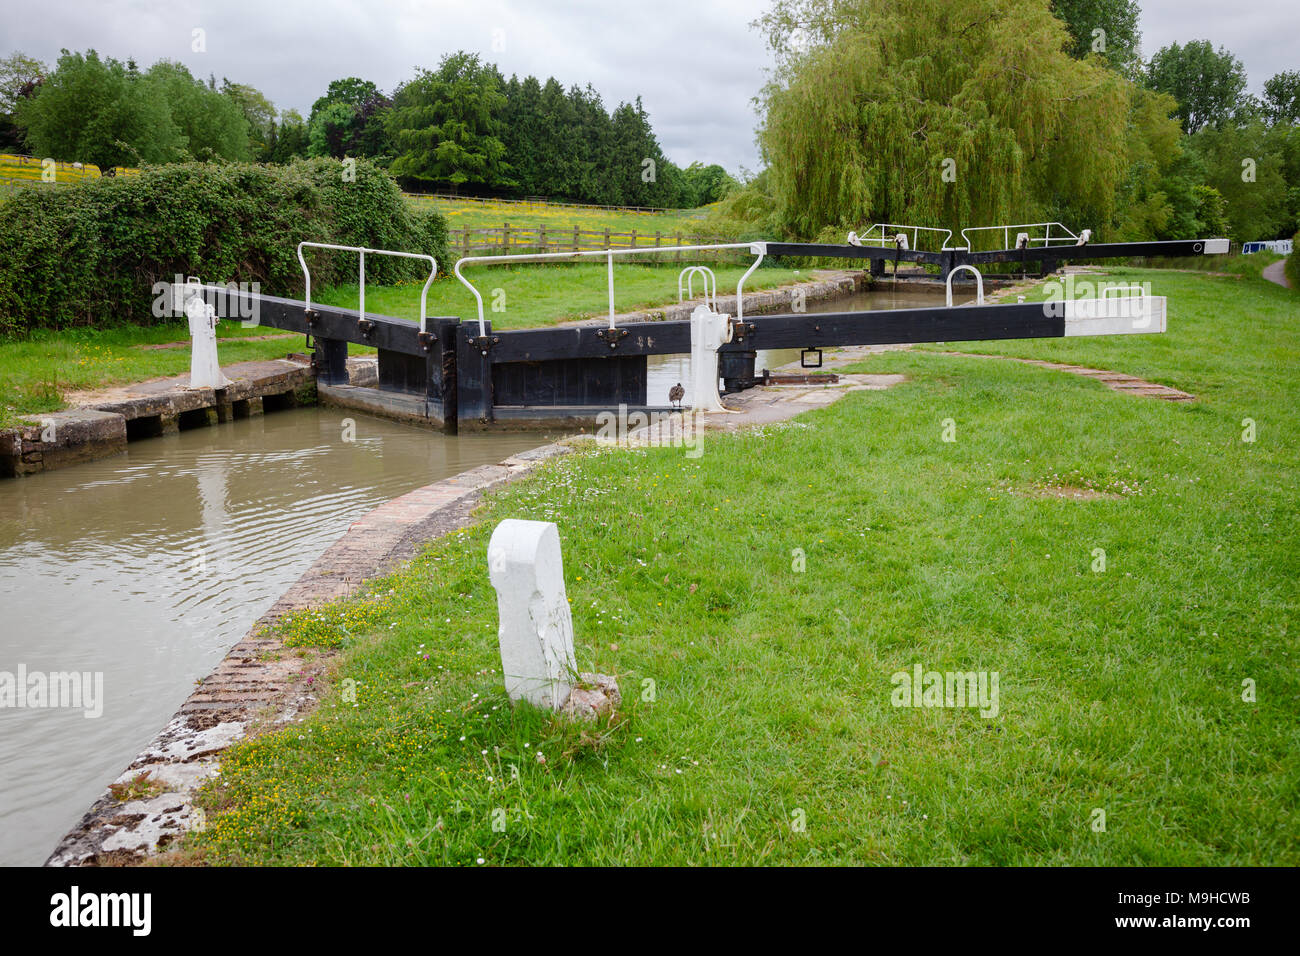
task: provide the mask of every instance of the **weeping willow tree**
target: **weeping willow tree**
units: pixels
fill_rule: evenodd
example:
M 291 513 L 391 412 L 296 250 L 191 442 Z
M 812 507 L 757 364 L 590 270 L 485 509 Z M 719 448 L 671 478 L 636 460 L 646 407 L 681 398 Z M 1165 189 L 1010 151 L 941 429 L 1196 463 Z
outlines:
M 1127 170 L 1124 143 L 1129 91 L 1127 82 L 1096 59 L 1075 60 L 1065 52 L 1071 37 L 1044 0 L 781 0 L 761 21 L 778 56 L 778 70 L 762 97 L 764 119 L 758 134 L 781 224 L 804 239 L 878 221 L 950 227 L 1058 219 L 1097 229 L 1111 220 L 1116 188 Z

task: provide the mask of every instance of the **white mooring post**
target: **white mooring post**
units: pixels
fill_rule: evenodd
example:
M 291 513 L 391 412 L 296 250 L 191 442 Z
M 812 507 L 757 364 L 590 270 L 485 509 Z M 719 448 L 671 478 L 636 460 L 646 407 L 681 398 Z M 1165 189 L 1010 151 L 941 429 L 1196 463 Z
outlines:
M 696 307 L 691 316 L 691 364 L 692 404 L 695 411 L 714 412 L 728 411 L 722 403 L 718 391 L 718 363 L 717 354 L 720 346 L 732 340 L 733 330 L 729 316 L 714 312 L 705 304 Z
M 226 388 L 229 384 L 220 367 L 216 337 L 217 318 L 215 308 L 204 300 L 200 284 L 196 278 L 192 277 L 186 283 L 184 295 L 184 308 L 192 340 L 191 370 L 189 388 Z
M 488 549 L 489 575 L 498 597 L 499 637 L 505 687 L 511 700 L 525 699 L 537 706 L 557 711 L 568 702 L 576 674 L 572 621 L 564 584 L 560 544 L 555 523 L 506 518 L 493 532 Z

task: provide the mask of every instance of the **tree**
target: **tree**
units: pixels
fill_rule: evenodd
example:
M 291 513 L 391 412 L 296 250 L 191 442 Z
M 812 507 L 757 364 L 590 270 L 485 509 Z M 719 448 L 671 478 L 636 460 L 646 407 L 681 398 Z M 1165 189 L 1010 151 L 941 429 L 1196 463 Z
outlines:
M 683 190 L 679 200 L 682 207 L 691 208 L 710 204 L 720 201 L 739 185 L 735 179 L 729 175 L 722 166 L 715 164 L 706 166 L 699 162 L 693 162 L 683 172 Z
M 760 144 L 770 172 L 769 184 L 783 228 L 802 237 L 884 221 L 933 226 L 1033 221 L 1050 213 L 1101 226 L 1111 220 L 1116 189 L 1126 170 L 1121 143 L 1128 105 L 1125 80 L 1112 70 L 1067 56 L 1068 33 L 1046 6 L 1011 0 L 975 0 L 958 6 L 941 0 L 915 0 L 908 4 L 845 4 L 828 40 L 786 55 L 764 95 Z
M 1138 62 L 1140 34 L 1138 22 L 1140 11 L 1137 0 L 1051 0 L 1051 11 L 1065 24 L 1072 40 L 1066 51 L 1076 58 L 1083 59 L 1091 53 L 1097 53 L 1111 66 L 1127 71 Z
M 9 115 L 13 114 L 19 101 L 32 93 L 48 69 L 45 64 L 16 50 L 16 52 L 0 59 L 0 113 Z
M 500 117 L 505 102 L 499 72 L 480 63 L 477 55 L 460 52 L 444 56 L 436 71 L 423 70 L 396 91 L 387 119 L 387 129 L 398 153 L 390 168 L 393 175 L 425 182 L 440 182 L 458 186 L 466 184 L 494 188 L 510 186 Z
M 355 77 L 348 77 L 330 82 L 325 95 L 315 101 L 307 123 L 311 155 L 341 158 L 345 156 L 384 157 L 391 152 L 391 144 L 384 126 L 385 115 L 392 103 L 374 83 Z
M 252 158 L 266 162 L 274 146 L 277 133 L 276 124 L 276 111 L 272 102 L 262 93 L 250 85 L 234 83 L 224 77 L 221 84 L 221 92 L 237 106 L 248 125 L 249 150 Z
M 43 81 L 34 95 L 18 102 L 16 119 L 33 151 L 56 159 L 83 161 L 99 166 L 103 175 L 112 175 L 116 166 L 170 161 L 181 154 L 185 140 L 173 120 L 158 85 L 147 81 L 138 72 L 113 59 L 101 60 L 93 49 L 84 55 L 63 50 L 54 70 Z
M 676 201 L 680 174 L 664 155 L 654 135 L 641 100 L 638 96 L 633 104 L 621 103 L 611 115 L 612 138 L 610 163 L 605 172 L 618 186 L 623 204 L 653 207 L 665 207 Z
M 44 64 L 20 52 L 16 52 L 7 57 L 0 58 L 0 150 L 17 151 L 24 149 L 23 134 L 14 121 L 14 111 L 21 100 L 33 95 L 47 69 Z
M 1117 192 L 1118 218 L 1116 236 L 1119 241 L 1145 241 L 1160 238 L 1195 238 L 1194 199 L 1191 192 L 1192 184 L 1171 173 L 1185 159 L 1181 144 L 1182 132 L 1178 121 L 1172 117 L 1178 104 L 1168 95 L 1136 87 L 1131 92 L 1129 115 L 1123 140 L 1126 149 L 1127 173 Z
M 1207 127 L 1188 139 L 1188 146 L 1197 153 L 1205 167 L 1204 185 L 1217 190 L 1224 202 L 1230 237 L 1242 241 L 1262 240 L 1287 237 L 1295 225 L 1285 173 L 1287 129 L 1267 126 L 1258 119 L 1248 123 Z
M 574 142 L 575 196 L 590 203 L 617 205 L 627 202 L 620 181 L 609 173 L 615 164 L 614 135 L 611 117 L 604 108 L 602 98 L 589 83 L 585 88 L 571 87 L 566 97 L 573 116 L 573 126 L 568 134 Z
M 250 157 L 248 124 L 240 107 L 234 100 L 216 91 L 215 76 L 207 84 L 195 78 L 182 63 L 170 61 L 157 61 L 145 75 L 146 82 L 154 86 L 168 105 L 172 121 L 183 135 L 183 150 L 196 160 L 221 159 L 245 162 Z
M 269 152 L 267 162 L 285 164 L 299 157 L 307 157 L 309 148 L 309 136 L 306 123 L 299 112 L 290 108 L 281 112 L 278 125 L 275 129 L 274 139 Z
M 1208 41 L 1191 41 L 1183 46 L 1175 43 L 1163 48 L 1153 56 L 1146 70 L 1146 81 L 1152 89 L 1172 95 L 1178 104 L 1178 114 L 1185 132 L 1191 135 L 1208 125 L 1218 125 L 1233 117 L 1243 107 L 1246 76 L 1241 62 L 1222 46 L 1217 53 Z
M 1276 125 L 1294 125 L 1300 123 L 1300 71 L 1289 71 L 1276 74 L 1264 83 L 1264 108 L 1270 122 Z
M 528 76 L 521 82 L 514 76 L 504 87 L 505 103 L 502 113 L 502 139 L 519 191 L 527 196 L 544 194 L 557 197 L 567 194 L 564 183 L 565 171 L 555 167 L 562 158 L 553 151 L 548 128 L 543 133 L 543 127 L 554 122 L 556 117 L 543 115 L 541 85 L 535 77 Z M 544 134 L 548 142 L 543 143 Z

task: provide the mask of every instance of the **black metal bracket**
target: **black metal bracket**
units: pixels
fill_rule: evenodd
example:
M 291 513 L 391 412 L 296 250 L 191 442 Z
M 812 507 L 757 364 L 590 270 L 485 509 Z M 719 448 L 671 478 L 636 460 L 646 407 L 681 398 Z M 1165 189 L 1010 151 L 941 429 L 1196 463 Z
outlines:
M 437 337 L 434 333 L 428 332 L 422 332 L 418 334 L 418 341 L 425 352 L 430 351 L 437 342 Z
M 742 342 L 748 337 L 754 335 L 757 331 L 757 327 L 754 323 L 732 320 L 733 335 L 732 342 Z
M 611 349 L 616 348 L 619 341 L 628 335 L 629 331 L 625 329 L 612 328 L 614 329 L 601 329 L 596 332 L 596 337 L 602 341 L 606 341 Z
M 823 364 L 823 354 L 821 349 L 813 348 L 801 350 L 800 363 L 802 368 L 821 368 Z M 808 356 L 815 353 L 816 357 L 815 364 L 808 361 Z
M 319 313 L 311 309 L 305 309 L 304 313 L 308 330 L 305 334 L 305 340 L 304 349 L 316 349 L 316 347 L 313 341 L 313 333 L 316 323 L 319 318 Z
M 491 348 L 500 342 L 499 336 L 468 336 L 468 340 L 472 346 L 480 351 L 482 355 L 486 356 Z
M 376 323 L 369 319 L 358 319 L 358 328 L 362 335 L 368 339 L 372 336 L 376 327 Z

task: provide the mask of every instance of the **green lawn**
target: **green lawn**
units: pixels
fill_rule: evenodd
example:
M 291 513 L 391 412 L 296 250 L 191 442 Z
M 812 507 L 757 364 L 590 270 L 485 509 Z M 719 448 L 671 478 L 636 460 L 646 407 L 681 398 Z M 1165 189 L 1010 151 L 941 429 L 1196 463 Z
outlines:
M 673 448 L 574 454 L 487 498 L 475 527 L 441 540 L 357 602 L 292 617 L 283 626 L 295 642 L 341 645 L 318 709 L 291 728 L 235 747 L 205 797 L 210 825 L 187 845 L 210 863 L 299 864 L 1300 864 L 1297 590 L 1300 310 L 1287 291 L 1255 281 L 1164 273 L 1151 279 L 1171 300 L 1167 335 L 996 345 L 999 350 L 1133 371 L 1198 395 L 1185 405 L 1121 395 L 1080 377 L 1020 364 L 911 351 L 873 357 L 869 371 L 907 373 L 909 382 L 885 392 L 861 392 L 788 424 L 708 439 L 698 461 Z M 583 730 L 509 703 L 502 688 L 485 549 L 492 527 L 506 516 L 553 520 L 560 528 L 581 668 L 617 674 L 626 699 L 617 718 Z M 892 707 L 892 673 L 924 669 L 999 672 L 1000 713 Z M 1061 499 L 1041 490 L 1066 485 L 1110 492 L 1094 500 Z M 346 678 L 358 682 L 355 706 L 341 695 Z M 1244 418 L 1258 427 L 1254 443 L 1242 441 Z M 956 442 L 941 441 L 945 419 L 954 420 Z M 793 550 L 806 552 L 806 571 L 794 571 Z
M 537 264 L 513 266 L 465 267 L 464 276 L 475 284 L 483 298 L 484 316 L 497 329 L 529 328 L 608 313 L 608 289 L 606 265 Z M 649 308 L 677 302 L 679 267 L 615 263 L 615 308 L 620 312 Z M 366 311 L 418 320 L 422 281 L 416 280 L 394 286 L 366 287 Z M 437 279 L 428 292 L 427 315 L 458 317 L 466 321 L 477 319 L 477 306 L 473 294 L 454 277 Z M 747 280 L 746 291 L 775 287 L 809 278 L 808 272 L 777 268 L 760 268 Z M 358 287 L 354 284 L 320 290 L 320 302 L 353 309 L 358 308 Z M 734 294 L 737 282 L 749 266 L 719 266 L 713 267 L 720 295 Z M 697 296 L 701 294 L 701 281 L 698 276 L 693 284 Z

